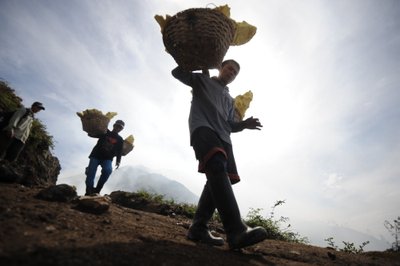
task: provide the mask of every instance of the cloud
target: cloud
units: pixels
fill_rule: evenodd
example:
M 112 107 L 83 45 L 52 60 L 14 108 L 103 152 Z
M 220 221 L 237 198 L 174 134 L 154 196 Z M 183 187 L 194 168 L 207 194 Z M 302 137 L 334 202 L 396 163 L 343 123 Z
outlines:
M 325 180 L 325 185 L 327 189 L 340 189 L 341 187 L 340 183 L 343 178 L 343 177 L 335 173 L 330 173 L 332 174 L 328 174 L 328 177 L 326 181 Z

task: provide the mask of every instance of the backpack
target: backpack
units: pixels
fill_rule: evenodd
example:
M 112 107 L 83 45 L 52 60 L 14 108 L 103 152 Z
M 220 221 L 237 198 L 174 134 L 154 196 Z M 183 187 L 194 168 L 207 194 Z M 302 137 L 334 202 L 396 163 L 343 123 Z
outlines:
M 1 130 L 8 126 L 9 123 L 12 117 L 16 111 L 16 110 L 12 111 L 6 111 L 0 112 L 0 130 Z M 30 109 L 26 108 L 26 110 L 25 114 L 21 117 L 20 121 L 22 120 L 29 115 Z

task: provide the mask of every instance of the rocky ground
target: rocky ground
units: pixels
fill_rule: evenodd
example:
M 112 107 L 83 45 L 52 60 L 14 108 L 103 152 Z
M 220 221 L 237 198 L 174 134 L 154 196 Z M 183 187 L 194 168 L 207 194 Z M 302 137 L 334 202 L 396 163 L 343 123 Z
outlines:
M 400 253 L 368 252 L 360 254 L 350 254 L 320 247 L 269 240 L 240 251 L 229 251 L 226 245 L 222 247 L 212 247 L 188 241 L 185 236 L 190 220 L 179 215 L 167 216 L 145 211 L 128 208 L 112 203 L 107 212 L 100 214 L 92 214 L 75 209 L 75 202 L 53 202 L 40 199 L 35 196 L 44 188 L 35 187 L 31 188 L 18 184 L 0 183 L 0 265 L 83 265 L 87 266 L 94 265 L 350 265 L 400 265 Z

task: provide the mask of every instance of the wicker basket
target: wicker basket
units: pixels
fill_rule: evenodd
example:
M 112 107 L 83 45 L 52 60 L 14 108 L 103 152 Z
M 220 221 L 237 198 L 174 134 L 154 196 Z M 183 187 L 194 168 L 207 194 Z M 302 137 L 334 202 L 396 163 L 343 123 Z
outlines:
M 127 154 L 133 150 L 134 145 L 126 141 L 124 141 L 123 144 L 122 152 L 122 156 L 126 156 Z
M 208 8 L 191 8 L 178 13 L 167 21 L 163 31 L 163 41 L 167 51 L 169 52 L 179 66 L 189 71 L 205 69 L 219 68 L 224 57 L 234 37 L 235 31 L 235 26 L 234 22 L 219 11 Z
M 84 131 L 88 133 L 89 136 L 94 136 L 106 133 L 107 131 L 110 120 L 109 118 L 103 115 L 87 114 L 85 114 L 85 115 L 81 117 L 82 127 Z

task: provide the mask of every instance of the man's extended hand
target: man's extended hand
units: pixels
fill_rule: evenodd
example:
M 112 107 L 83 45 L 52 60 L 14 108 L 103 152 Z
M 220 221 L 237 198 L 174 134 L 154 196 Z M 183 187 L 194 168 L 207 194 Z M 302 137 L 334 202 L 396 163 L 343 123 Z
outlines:
M 252 116 L 243 121 L 244 123 L 244 127 L 247 129 L 254 129 L 261 130 L 261 127 L 263 127 L 259 121 L 259 119 L 257 118 L 253 118 Z

